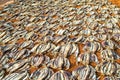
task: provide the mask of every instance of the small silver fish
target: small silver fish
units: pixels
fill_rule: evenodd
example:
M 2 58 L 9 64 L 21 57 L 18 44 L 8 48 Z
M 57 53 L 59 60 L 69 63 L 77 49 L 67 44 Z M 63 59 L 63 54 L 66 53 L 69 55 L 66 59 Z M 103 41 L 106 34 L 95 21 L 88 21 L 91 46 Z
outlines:
M 72 74 L 76 79 L 81 80 L 86 80 L 87 79 L 92 80 L 96 80 L 97 78 L 96 71 L 92 66 L 86 65 L 88 66 L 82 66 L 73 71 L 72 70 Z
M 96 66 L 96 70 L 99 72 L 100 72 L 105 75 L 110 75 L 108 76 L 115 74 L 117 69 L 117 65 L 116 67 L 117 63 L 113 63 L 109 61 L 110 62 L 104 62 Z
M 31 60 L 31 65 L 38 67 L 41 65 L 46 65 L 50 60 L 50 58 L 48 56 L 44 55 L 38 55 L 34 56 Z
M 50 78 L 53 74 L 54 73 L 52 69 L 46 67 L 42 69 L 39 69 L 31 74 L 30 77 L 31 80 L 49 80 Z
M 0 64 L 5 65 L 9 60 L 8 55 L 3 55 L 0 60 Z
M 51 59 L 51 61 L 46 65 L 56 69 L 58 68 L 61 69 L 65 68 L 66 70 L 70 68 L 70 63 L 68 59 L 63 57 L 59 57 L 59 56 L 56 58 Z
M 71 74 L 69 72 L 62 70 L 59 71 L 53 74 L 49 80 L 72 80 Z
M 22 60 L 11 63 L 5 64 L 4 67 L 7 71 L 7 72 L 11 72 L 10 73 L 15 71 L 19 69 L 21 67 L 25 65 L 28 61 L 28 59 L 24 60 L 25 61 Z
M 31 55 L 31 53 L 29 49 L 22 49 L 22 50 L 16 53 L 14 57 L 15 60 L 17 60 L 21 58 L 22 58 L 22 59 L 27 57 Z
M 97 65 L 99 62 L 97 56 L 93 53 L 83 53 L 82 55 L 81 53 L 77 59 L 78 62 L 82 62 L 85 66 L 86 65 L 90 64 L 90 62 L 95 62 Z
M 120 56 L 114 51 L 110 49 L 108 49 L 101 51 L 102 62 L 103 61 L 112 61 L 116 59 L 120 59 Z
M 105 76 L 103 80 L 119 80 L 120 78 L 118 78 L 115 76 Z
M 2 79 L 5 75 L 5 69 L 4 71 L 1 67 L 0 69 L 0 80 L 2 80 Z
M 2 79 L 5 80 L 25 80 L 29 79 L 29 75 L 27 71 L 22 71 L 24 72 L 15 73 L 7 74 L 9 75 L 5 76 L 6 77 Z
M 20 47 L 22 48 L 29 47 L 27 48 L 32 48 L 34 44 L 32 40 L 28 40 L 30 41 L 26 41 L 22 43 Z

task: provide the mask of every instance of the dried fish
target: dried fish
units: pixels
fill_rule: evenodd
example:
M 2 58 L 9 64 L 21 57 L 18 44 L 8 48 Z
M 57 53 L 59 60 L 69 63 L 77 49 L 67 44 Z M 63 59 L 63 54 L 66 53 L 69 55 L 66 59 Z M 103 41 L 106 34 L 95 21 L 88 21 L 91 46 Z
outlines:
M 71 74 L 70 73 L 66 71 L 61 70 L 53 74 L 49 80 L 72 80 Z
M 59 36 L 55 38 L 53 42 L 55 42 L 57 44 L 61 41 L 62 41 L 67 37 L 65 36 Z
M 23 61 L 24 60 L 22 60 L 11 63 L 5 64 L 4 67 L 7 71 L 8 72 L 13 72 L 19 69 L 25 65 L 26 63 L 27 65 L 28 60 L 27 59 Z
M 38 55 L 34 56 L 31 60 L 31 65 L 38 67 L 38 66 L 42 65 L 46 65 L 50 60 L 50 58 L 48 56 L 44 55 Z
M 60 46 L 58 46 L 52 51 L 54 52 L 58 52 L 60 56 L 67 57 L 73 54 L 77 57 L 78 56 L 80 52 L 79 51 L 79 46 L 77 44 L 73 43 L 72 44 L 71 42 Z
M 80 31 L 80 34 L 85 35 L 91 35 L 91 30 L 89 29 L 84 30 Z
M 6 35 L 1 38 L 0 37 L 0 42 L 4 43 L 4 40 L 11 35 L 7 34 Z
M 66 34 L 70 31 L 61 29 L 57 31 L 56 30 L 56 34 L 61 35 L 66 35 L 64 34 L 68 35 Z
M 18 76 L 20 74 L 16 73 L 11 73 L 13 74 L 10 74 L 6 76 L 4 76 L 6 77 L 2 79 L 4 80 L 12 80 Z
M 117 53 L 110 49 L 106 49 L 106 50 L 101 51 L 101 56 L 103 61 L 114 61 L 116 59 L 120 59 L 120 57 Z
M 9 36 L 1 42 L 5 43 L 3 44 L 5 44 L 10 41 L 14 39 L 13 37 Z
M 110 40 L 105 40 L 107 41 L 104 41 L 101 43 L 104 48 L 107 48 L 114 49 L 115 44 L 114 43 L 114 42 Z
M 25 80 L 29 79 L 29 75 L 27 71 L 24 71 L 22 72 L 9 74 L 4 78 L 2 79 L 5 80 Z
M 33 46 L 34 45 L 32 40 L 28 40 L 30 41 L 26 41 L 22 43 L 20 47 L 22 48 L 29 47 L 27 48 L 32 48 Z
M 2 32 L 0 32 L 0 37 L 1 39 L 4 35 L 5 37 L 6 31 Z
M 30 32 L 26 34 L 25 37 L 28 41 L 32 36 L 33 36 L 34 32 Z
M 48 43 L 44 45 L 41 47 L 40 53 L 43 53 L 47 51 L 51 48 L 51 43 Z
M 86 42 L 84 47 L 83 50 L 86 51 L 95 53 L 97 51 L 101 51 L 102 49 L 101 44 L 98 42 Z
M 11 25 L 13 24 L 9 22 L 7 22 L 3 24 L 4 29 L 7 30 L 13 30 L 15 28 Z
M 22 59 L 30 56 L 31 54 L 31 53 L 29 49 L 24 49 L 20 51 L 15 54 L 14 58 L 15 60 L 19 60 L 21 57 Z
M 2 80 L 2 79 L 5 75 L 5 69 L 4 71 L 1 67 L 0 69 L 0 79 Z
M 33 80 L 49 80 L 50 78 L 53 74 L 54 73 L 52 69 L 45 67 L 47 68 L 39 69 L 30 75 L 30 79 Z
M 57 58 L 51 59 L 47 66 L 49 66 L 55 69 L 61 69 L 65 68 L 66 70 L 70 68 L 70 63 L 68 59 L 63 57 L 59 57 L 59 55 Z
M 115 76 L 106 76 L 106 78 L 105 76 L 103 80 L 119 80 L 120 78 L 118 78 Z
M 16 55 L 14 54 L 17 54 L 18 50 L 18 47 L 19 46 L 15 45 L 8 54 L 9 59 L 10 58 L 12 58 Z
M 99 72 L 100 72 L 105 75 L 110 75 L 111 77 L 111 75 L 116 73 L 117 68 L 119 67 L 117 63 L 111 62 L 104 62 L 96 66 L 96 70 Z
M 31 50 L 31 52 L 36 52 L 38 47 L 40 46 L 40 44 L 36 44 Z
M 63 52 L 63 56 L 66 57 L 69 55 L 70 55 L 70 51 L 72 48 L 71 49 L 72 45 L 69 43 L 67 44 L 66 44 L 64 49 L 62 49 L 61 54 Z M 64 50 L 65 51 L 63 51 L 63 50 Z
M 86 38 L 82 35 L 79 36 L 75 38 L 71 38 L 70 41 L 73 42 L 79 43 L 83 43 L 87 40 L 85 40 Z
M 2 55 L 4 56 L 0 57 L 0 64 L 5 65 L 9 60 L 8 55 Z
M 117 34 L 113 34 L 112 38 L 117 41 L 120 41 L 120 34 L 118 32 Z
M 16 37 L 20 38 L 18 37 L 24 37 L 27 32 L 24 30 L 20 30 L 18 31 L 14 31 L 14 34 L 11 36 Z
M 120 76 L 120 68 L 119 61 L 120 57 L 119 55 L 119 51 L 115 51 L 120 49 L 119 40 L 120 42 L 120 29 L 119 25 L 120 17 L 120 8 L 111 3 L 107 0 L 101 0 L 103 1 L 97 0 L 15 0 L 14 3 L 7 5 L 0 10 L 0 80 L 96 80 L 100 79 L 103 74 L 105 79 L 114 80 L 119 80 Z M 76 66 L 79 61 L 81 66 L 78 69 L 74 70 L 72 69 L 77 67 Z M 76 58 L 72 62 L 73 56 Z M 74 61 L 77 62 L 72 66 Z M 101 73 L 98 76 L 97 73 Z M 56 71 L 56 69 L 61 71 Z M 55 70 L 55 73 L 52 71 Z M 95 68 L 93 68 L 96 67 L 96 71 Z
M 80 54 L 77 59 L 78 62 L 81 62 L 85 65 L 87 65 L 91 63 L 91 62 L 95 62 L 97 65 L 99 62 L 97 56 L 93 53 L 82 53 L 84 54 Z
M 118 67 L 116 71 L 116 74 L 115 74 L 117 78 L 120 78 L 120 67 L 119 69 L 120 65 L 118 63 L 117 66 Z
M 97 34 L 97 38 L 100 40 L 106 40 L 107 39 L 107 35 L 105 34 Z
M 72 70 L 72 74 L 76 79 L 81 80 L 88 80 L 86 79 L 91 80 L 96 80 L 97 78 L 96 71 L 92 66 L 86 65 L 88 66 L 82 66 L 73 71 Z
M 78 25 L 82 24 L 84 22 L 81 20 L 75 20 L 74 19 L 73 24 Z

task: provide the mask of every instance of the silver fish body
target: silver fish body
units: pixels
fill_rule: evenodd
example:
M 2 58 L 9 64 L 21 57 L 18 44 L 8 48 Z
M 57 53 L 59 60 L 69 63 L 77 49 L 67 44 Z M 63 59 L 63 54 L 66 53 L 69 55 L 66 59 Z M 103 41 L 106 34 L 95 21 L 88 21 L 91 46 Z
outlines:
M 30 80 L 49 80 L 50 78 L 53 74 L 54 73 L 52 69 L 45 67 L 47 68 L 40 69 L 31 74 L 30 78 L 32 79 Z
M 86 65 L 88 66 L 82 66 L 73 71 L 72 70 L 72 74 L 76 79 L 81 80 L 87 80 L 85 79 L 96 80 L 97 78 L 96 71 L 92 66 Z
M 71 75 L 70 73 L 66 71 L 61 70 L 53 74 L 49 80 L 72 80 Z

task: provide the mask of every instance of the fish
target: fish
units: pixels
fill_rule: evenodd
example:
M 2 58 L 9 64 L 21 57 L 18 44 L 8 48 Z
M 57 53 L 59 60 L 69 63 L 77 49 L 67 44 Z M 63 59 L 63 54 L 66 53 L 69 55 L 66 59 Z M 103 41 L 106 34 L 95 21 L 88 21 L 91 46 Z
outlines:
M 36 70 L 36 71 L 31 74 L 30 77 L 31 80 L 49 80 L 50 78 L 54 73 L 55 72 L 51 69 L 47 67 L 44 67 L 46 68 Z
M 120 57 L 114 50 L 108 49 L 104 49 L 106 50 L 101 51 L 101 54 L 100 52 L 102 59 L 102 61 L 114 61 L 116 59 L 120 59 Z
M 115 76 L 106 76 L 102 79 L 105 80 L 119 80 L 120 78 L 118 78 Z
M 116 71 L 118 68 L 117 64 L 118 65 L 119 64 L 112 62 L 108 61 L 110 62 L 104 61 L 106 62 L 103 62 L 96 66 L 96 69 L 97 71 L 102 73 L 102 74 L 110 76 L 116 73 Z
M 73 42 L 78 43 L 82 43 L 87 42 L 85 40 L 86 38 L 82 35 L 79 36 L 74 38 L 71 38 L 70 41 Z
M 88 65 L 84 66 L 81 66 L 78 68 L 72 71 L 72 76 L 76 78 L 74 79 L 83 80 L 89 79 L 92 80 L 96 80 L 97 78 L 96 71 L 92 66 Z
M 28 40 L 33 36 L 34 32 L 33 31 L 28 33 L 25 35 L 25 38 Z
M 23 71 L 21 72 L 8 74 L 5 78 L 2 79 L 5 80 L 22 80 L 20 79 L 24 80 L 29 79 L 29 73 L 27 71 Z
M 67 37 L 65 36 L 59 36 L 55 38 L 53 42 L 55 42 L 57 44 L 62 41 Z
M 5 70 L 1 68 L 0 69 L 0 79 L 2 80 L 5 75 Z
M 88 65 L 92 62 L 95 62 L 97 65 L 99 62 L 97 56 L 93 53 L 82 53 L 82 55 L 81 53 L 77 59 L 77 61 L 83 63 L 84 65 Z
M 28 40 L 30 41 L 26 41 L 22 43 L 20 47 L 22 48 L 29 47 L 27 48 L 32 48 L 34 44 L 32 40 Z
M 86 42 L 84 47 L 83 48 L 84 51 L 96 53 L 96 51 L 101 51 L 102 49 L 101 44 L 97 42 Z
M 71 42 L 60 46 L 58 46 L 52 51 L 55 52 L 61 53 L 58 55 L 65 57 L 67 57 L 73 54 L 77 57 L 78 56 L 80 52 L 79 49 L 78 44 L 72 43 Z
M 114 49 L 115 45 L 112 40 L 107 40 L 105 41 L 104 41 L 101 43 L 104 48 Z
M 28 57 L 32 54 L 31 53 L 29 49 L 23 49 L 21 50 L 15 54 L 14 58 L 13 56 L 14 60 L 19 60 L 21 57 L 23 59 Z
M 7 32 L 5 31 L 4 32 L 0 32 L 0 39 L 1 37 L 2 39 L 3 35 L 4 37 Z
M 40 49 L 40 53 L 43 53 L 50 49 L 51 45 L 51 43 L 47 43 L 46 45 L 42 46 L 41 51 Z
M 58 71 L 51 76 L 49 80 L 72 80 L 71 74 L 68 72 L 63 70 L 59 70 L 61 71 Z
M 55 69 L 61 69 L 65 68 L 67 71 L 70 67 L 70 62 L 67 58 L 61 57 L 59 57 L 59 56 L 55 58 L 50 60 L 47 65 L 47 66 L 51 67 Z
M 66 57 L 69 55 L 70 55 L 71 46 L 73 46 L 69 43 L 67 44 L 66 44 L 64 49 L 63 56 Z
M 0 60 L 0 64 L 3 65 L 5 65 L 9 60 L 8 55 L 5 55 L 1 56 Z
M 38 55 L 34 56 L 31 60 L 31 65 L 38 67 L 41 65 L 47 65 L 48 62 L 49 64 L 50 58 L 48 56 L 44 55 Z
M 120 8 L 119 8 L 107 0 L 49 0 L 15 0 L 14 3 L 9 4 L 4 6 L 0 11 L 0 80 L 99 80 L 102 76 L 104 80 L 105 79 L 115 80 L 119 80 L 120 76 L 120 68 L 119 61 L 120 57 L 119 55 L 119 51 L 115 51 L 120 49 L 119 43 L 120 39 L 120 29 L 119 25 L 120 17 Z M 72 61 L 73 56 L 76 62 Z
M 11 73 L 15 71 L 20 69 L 22 67 L 30 61 L 27 59 L 26 60 L 22 61 L 24 60 L 20 60 L 15 62 L 9 63 L 4 65 L 3 68 L 7 70 L 7 72 L 10 72 Z

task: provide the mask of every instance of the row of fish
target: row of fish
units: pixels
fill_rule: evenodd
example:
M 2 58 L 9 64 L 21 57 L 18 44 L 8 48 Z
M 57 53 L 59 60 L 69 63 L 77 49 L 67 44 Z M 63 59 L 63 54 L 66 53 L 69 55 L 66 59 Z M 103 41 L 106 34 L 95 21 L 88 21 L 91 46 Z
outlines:
M 62 70 L 55 72 L 50 68 L 44 67 L 46 68 L 39 69 L 35 71 L 30 75 L 29 71 L 14 72 L 10 74 L 9 74 L 3 78 L 4 74 L 5 76 L 5 71 L 1 69 L 0 76 L 1 79 L 4 80 L 22 80 L 20 79 L 25 80 L 77 80 L 75 79 L 80 80 L 99 80 L 100 76 L 99 78 L 97 78 L 96 71 L 92 66 L 88 66 L 89 65 L 85 66 L 81 66 L 78 68 L 72 71 L 72 73 Z M 119 72 L 116 72 L 116 74 L 114 76 L 108 75 L 112 73 L 113 74 L 115 73 L 115 68 L 118 69 L 120 65 L 118 67 L 118 63 L 117 66 L 112 64 L 114 64 L 115 63 L 111 63 L 107 62 L 108 63 L 105 63 L 101 70 L 104 72 L 102 73 L 106 72 L 106 74 L 104 74 L 109 76 L 104 77 L 104 80 L 108 79 L 112 80 L 110 79 L 114 80 L 118 80 L 120 79 Z M 108 70 L 103 70 L 106 69 Z M 114 68 L 112 67 L 114 66 Z
M 97 0 L 13 0 L 16 1 L 12 4 L 6 5 L 0 12 L 0 80 L 100 80 L 104 75 L 103 80 L 120 80 L 120 63 L 116 61 L 120 59 L 119 53 L 115 50 L 120 49 L 120 30 L 119 26 L 120 16 L 120 9 L 106 0 L 101 0 L 103 1 Z M 71 56 L 75 56 L 75 63 L 72 62 Z M 77 68 L 72 69 L 75 65 Z
M 69 58 L 68 60 L 67 58 L 58 56 L 58 57 L 51 59 L 47 56 L 45 55 L 36 55 L 36 56 L 29 58 L 21 60 L 13 61 L 14 62 L 9 62 L 10 61 L 9 60 L 6 56 L 7 60 L 5 59 L 4 58 L 3 60 L 4 56 L 1 58 L 0 63 L 4 65 L 0 65 L 2 66 L 2 69 L 0 70 L 4 70 L 9 73 L 18 72 L 28 70 L 28 72 L 31 66 L 38 67 L 45 66 L 49 67 L 53 69 L 59 69 L 59 70 L 63 69 L 67 70 L 70 69 L 71 65 L 70 64 Z M 96 56 L 94 55 L 96 54 L 90 53 L 83 53 L 85 54 L 80 54 L 80 56 L 78 58 L 78 62 L 82 62 L 80 63 L 84 64 L 84 68 L 86 65 L 87 70 L 88 69 L 89 65 L 92 61 L 95 62 L 96 62 L 97 66 L 96 64 L 96 68 L 97 69 L 91 68 L 95 70 L 92 71 L 99 72 L 102 74 L 110 76 L 110 75 L 114 75 L 115 74 L 119 79 L 120 74 L 119 76 L 119 72 L 120 64 L 115 62 L 109 61 L 105 61 L 99 64 L 98 64 L 99 62 Z M 84 73 L 81 73 L 81 78 L 86 78 L 88 77 L 82 77 L 82 74 Z M 93 77 L 89 77 L 94 79 L 96 78 L 95 75 Z M 83 71 L 81 69 L 83 69 L 84 70 L 83 68 L 80 68 L 80 73 L 81 72 Z M 93 72 L 89 71 L 92 72 L 87 74 L 91 74 L 92 76 Z M 6 73 L 3 71 L 1 71 L 1 73 Z M 2 78 L 5 75 L 1 75 Z M 75 70 L 78 71 L 79 73 L 79 70 Z M 78 80 L 80 79 L 81 80 L 79 77 Z M 76 71 L 75 73 L 77 74 Z M 6 61 L 7 61 L 8 61 L 7 63 Z M 91 65 L 90 67 L 92 67 Z M 82 79 L 84 80 L 86 79 Z M 86 68 L 85 70 L 86 71 Z

